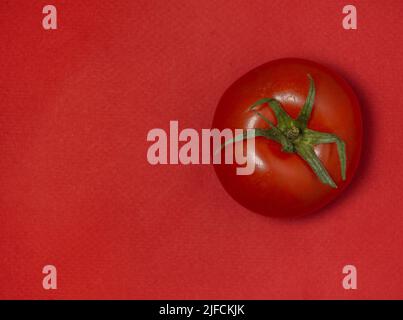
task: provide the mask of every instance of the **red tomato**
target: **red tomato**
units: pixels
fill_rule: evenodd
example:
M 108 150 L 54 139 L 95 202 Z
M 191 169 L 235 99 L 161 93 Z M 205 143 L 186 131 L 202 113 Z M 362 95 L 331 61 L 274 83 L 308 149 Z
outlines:
M 336 198 L 350 182 L 357 168 L 362 144 L 362 121 L 358 99 L 347 82 L 334 72 L 316 63 L 300 59 L 289 58 L 273 61 L 258 67 L 240 78 L 227 89 L 220 101 L 215 113 L 212 127 L 222 130 L 226 128 L 235 129 L 260 128 L 278 130 L 281 124 L 273 110 L 275 101 L 290 117 L 297 129 L 288 127 L 283 125 L 280 131 L 289 141 L 293 151 L 284 152 L 284 146 L 275 140 L 260 136 L 255 137 L 255 150 L 247 150 L 255 153 L 255 172 L 250 175 L 236 175 L 237 164 L 220 164 L 214 165 L 217 176 L 228 193 L 243 206 L 258 213 L 270 216 L 283 217 L 301 216 L 316 211 Z M 299 117 L 308 96 L 316 91 L 312 100 L 312 110 L 302 125 L 304 117 Z M 345 176 L 343 180 L 340 152 L 334 138 L 345 148 Z M 257 103 L 252 111 L 247 108 L 262 98 L 273 98 L 272 103 Z M 326 170 L 321 177 L 314 167 L 321 164 Z M 315 141 L 308 138 L 310 132 L 317 132 Z M 263 117 L 275 124 L 271 127 Z M 246 149 L 246 140 L 237 143 L 244 143 Z M 311 148 L 308 144 L 314 141 Z

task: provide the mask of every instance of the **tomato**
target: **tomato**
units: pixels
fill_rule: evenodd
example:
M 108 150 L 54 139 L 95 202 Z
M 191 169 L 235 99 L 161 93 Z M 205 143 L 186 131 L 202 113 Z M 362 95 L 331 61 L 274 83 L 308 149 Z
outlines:
M 255 135 L 255 150 L 247 150 L 254 153 L 255 169 L 251 175 L 236 175 L 237 164 L 214 164 L 215 171 L 224 188 L 235 200 L 248 209 L 264 215 L 279 217 L 292 217 L 305 215 L 317 211 L 340 195 L 353 177 L 359 163 L 362 141 L 362 119 L 358 100 L 352 89 L 344 79 L 333 71 L 317 63 L 302 59 L 288 58 L 269 62 L 252 70 L 233 83 L 225 92 L 219 102 L 214 117 L 212 127 L 220 129 L 257 129 L 268 134 L 263 136 Z M 274 138 L 277 131 L 286 142 L 282 143 Z M 246 148 L 246 140 L 234 143 L 244 143 L 244 151 Z

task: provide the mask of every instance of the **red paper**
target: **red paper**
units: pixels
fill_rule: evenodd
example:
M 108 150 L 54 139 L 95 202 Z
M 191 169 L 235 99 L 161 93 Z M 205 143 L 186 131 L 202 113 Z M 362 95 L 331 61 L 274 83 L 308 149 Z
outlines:
M 0 299 L 11 299 L 368 299 L 403 298 L 403 211 L 402 188 L 403 172 L 402 86 L 403 80 L 402 1 L 354 1 L 358 15 L 358 30 L 344 30 L 342 25 L 344 1 L 243 1 L 239 0 L 115 1 L 52 1 L 58 12 L 58 30 L 42 29 L 42 9 L 46 1 L 0 1 L 0 270 Z M 338 200 L 316 215 L 292 221 L 272 219 L 247 211 L 226 194 L 210 165 L 177 165 L 151 166 L 147 161 L 147 132 L 153 128 L 169 129 L 169 120 L 178 120 L 181 128 L 210 128 L 215 107 L 224 90 L 239 77 L 251 69 L 270 60 L 289 56 L 311 59 L 337 70 L 351 83 L 361 100 L 365 131 L 362 162 L 353 183 Z M 356 265 L 358 273 L 358 290 L 344 290 L 342 267 L 348 264 Z M 50 264 L 57 268 L 57 290 L 44 290 L 42 268 Z

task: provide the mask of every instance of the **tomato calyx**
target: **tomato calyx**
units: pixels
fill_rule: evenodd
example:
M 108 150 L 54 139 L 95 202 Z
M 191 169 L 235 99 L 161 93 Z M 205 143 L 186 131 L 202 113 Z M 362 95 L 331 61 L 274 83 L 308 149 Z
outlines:
M 297 127 L 290 127 L 285 133 L 286 138 L 290 141 L 294 141 L 298 137 L 300 133 L 300 129 Z
M 222 148 L 230 144 L 240 141 L 261 136 L 281 144 L 283 152 L 291 153 L 295 153 L 303 159 L 311 168 L 322 183 L 334 188 L 338 187 L 314 151 L 314 146 L 319 144 L 328 143 L 336 143 L 340 164 L 342 180 L 346 180 L 346 157 L 345 142 L 336 135 L 331 133 L 315 131 L 308 128 L 308 124 L 313 107 L 316 92 L 313 78 L 308 74 L 309 83 L 310 83 L 307 97 L 298 117 L 293 120 L 283 108 L 280 102 L 273 98 L 262 98 L 249 107 L 248 110 L 253 112 L 269 125 L 267 129 L 256 128 L 252 131 L 246 132 L 227 141 L 222 146 Z M 277 121 L 277 125 L 275 125 L 257 110 L 259 106 L 267 105 L 273 112 Z

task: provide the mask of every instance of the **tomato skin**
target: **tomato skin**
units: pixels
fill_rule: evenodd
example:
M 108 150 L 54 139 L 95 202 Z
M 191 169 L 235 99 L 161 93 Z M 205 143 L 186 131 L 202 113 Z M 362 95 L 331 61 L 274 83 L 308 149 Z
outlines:
M 237 164 L 214 164 L 215 171 L 225 190 L 237 201 L 246 208 L 264 215 L 279 217 L 294 217 L 308 214 L 318 210 L 336 198 L 350 182 L 358 166 L 362 142 L 362 121 L 359 103 L 355 94 L 346 81 L 334 72 L 312 61 L 293 58 L 288 58 L 269 62 L 252 70 L 233 83 L 226 91 L 220 100 L 214 116 L 212 128 L 227 129 L 268 128 L 267 124 L 253 112 L 246 112 L 247 108 L 256 101 L 264 97 L 277 99 L 289 115 L 296 118 L 306 99 L 309 85 L 307 73 L 313 77 L 316 89 L 316 95 L 312 113 L 308 126 L 311 129 L 335 134 L 346 142 L 347 169 L 345 182 L 342 180 L 336 144 L 323 144 L 315 146 L 315 152 L 339 188 L 333 188 L 321 182 L 306 162 L 296 154 L 283 152 L 280 145 L 263 137 L 257 137 L 255 141 L 255 170 L 253 174 L 244 176 L 236 175 Z M 270 108 L 260 108 L 261 113 L 276 124 L 276 120 Z M 243 143 L 246 149 L 246 141 L 237 143 Z

